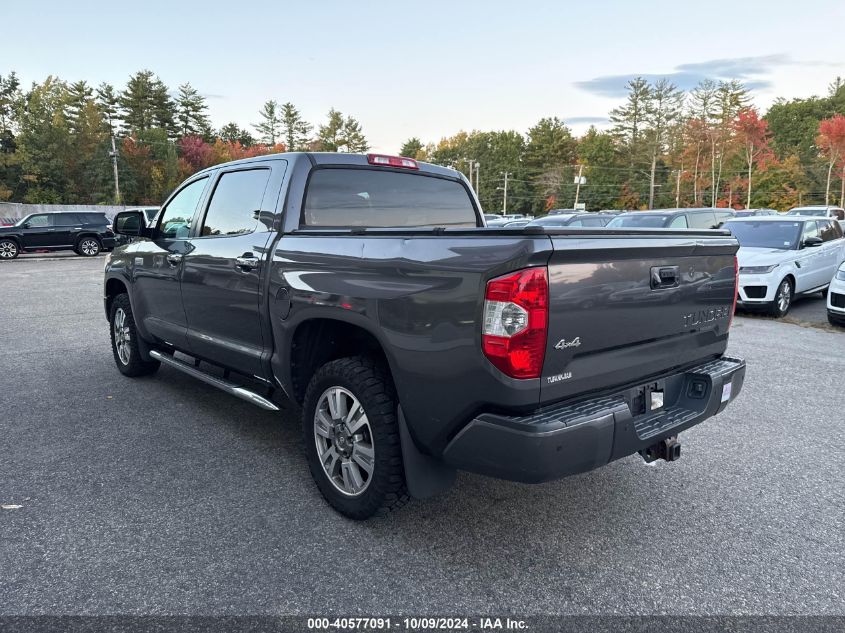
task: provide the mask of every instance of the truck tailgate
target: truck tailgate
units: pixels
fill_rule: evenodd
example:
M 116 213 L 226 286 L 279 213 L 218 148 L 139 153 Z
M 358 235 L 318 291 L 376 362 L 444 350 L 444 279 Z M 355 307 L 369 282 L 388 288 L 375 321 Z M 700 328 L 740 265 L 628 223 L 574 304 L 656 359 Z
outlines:
M 738 246 L 734 239 L 718 232 L 683 235 L 678 232 L 652 231 L 633 236 L 595 233 L 580 235 L 552 235 L 553 251 L 548 264 L 550 305 L 547 347 L 541 383 L 541 403 L 627 384 L 667 370 L 724 353 L 735 295 L 735 256 Z

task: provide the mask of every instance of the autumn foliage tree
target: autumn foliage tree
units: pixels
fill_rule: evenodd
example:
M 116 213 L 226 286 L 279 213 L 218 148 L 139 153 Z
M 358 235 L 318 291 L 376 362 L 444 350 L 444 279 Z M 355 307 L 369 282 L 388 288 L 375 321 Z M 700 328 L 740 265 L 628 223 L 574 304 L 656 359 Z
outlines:
M 845 157 L 845 116 L 837 114 L 820 122 L 816 144 L 823 157 L 828 161 L 827 178 L 825 198 L 825 204 L 829 204 L 831 180 L 834 167 Z
M 770 135 L 767 122 L 759 117 L 757 110 L 753 108 L 745 108 L 739 111 L 733 123 L 734 138 L 741 151 L 744 160 L 747 173 L 747 189 L 746 208 L 751 208 L 752 184 L 754 166 L 763 163 L 773 155 L 769 147 Z

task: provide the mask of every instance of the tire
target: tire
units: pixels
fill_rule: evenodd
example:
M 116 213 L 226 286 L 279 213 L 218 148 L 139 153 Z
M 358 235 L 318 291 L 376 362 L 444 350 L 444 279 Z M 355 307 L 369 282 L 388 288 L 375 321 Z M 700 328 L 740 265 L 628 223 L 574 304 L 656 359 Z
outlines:
M 306 455 L 312 476 L 323 497 L 335 510 L 352 519 L 362 520 L 401 508 L 409 499 L 405 481 L 397 416 L 397 403 L 393 383 L 384 365 L 367 357 L 357 356 L 334 360 L 322 366 L 313 377 L 306 391 L 303 409 L 303 433 Z M 352 412 L 351 422 L 342 421 Z
M 8 239 L 0 240 L 0 260 L 9 260 L 17 258 L 20 253 L 20 249 L 18 245 L 14 240 Z
M 87 236 L 79 239 L 75 250 L 78 255 L 88 257 L 93 257 L 101 253 L 102 247 L 100 240 L 95 237 Z
M 138 347 L 138 335 L 128 295 L 124 293 L 115 297 L 112 302 L 110 312 L 110 331 L 113 355 L 119 371 L 126 376 L 135 377 L 153 374 L 158 370 L 160 363 L 154 360 L 144 361 L 141 357 Z
M 779 285 L 775 296 L 775 300 L 770 305 L 769 310 L 769 314 L 776 318 L 784 317 L 788 312 L 792 304 L 794 296 L 794 289 L 793 282 L 787 277 L 782 280 Z
M 829 324 L 836 327 L 841 328 L 845 328 L 845 316 L 839 317 L 841 316 L 834 316 L 832 313 L 828 312 L 827 316 Z

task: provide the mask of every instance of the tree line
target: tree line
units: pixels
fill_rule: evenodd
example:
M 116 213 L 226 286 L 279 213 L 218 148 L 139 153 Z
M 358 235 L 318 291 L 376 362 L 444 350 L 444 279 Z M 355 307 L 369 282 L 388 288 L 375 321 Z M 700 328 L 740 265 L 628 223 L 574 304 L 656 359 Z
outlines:
M 639 209 L 684 206 L 770 207 L 780 209 L 811 203 L 842 203 L 845 196 L 845 87 L 837 77 L 826 96 L 777 101 L 763 114 L 751 105 L 751 92 L 740 81 L 703 81 L 691 91 L 683 92 L 666 79 L 649 82 L 639 77 L 627 83 L 627 98 L 611 111 L 608 130 L 592 127 L 578 138 L 559 117 L 542 118 L 524 134 L 514 130 L 461 132 L 428 144 L 413 136 L 400 149 L 399 154 L 460 169 L 472 182 L 486 211 L 506 211 L 536 214 L 581 202 L 589 209 Z M 93 87 L 83 80 L 70 83 L 52 76 L 24 90 L 14 72 L 0 78 L 0 200 L 40 203 L 127 204 L 159 204 L 182 179 L 200 169 L 230 160 L 276 152 L 297 150 L 365 152 L 369 146 L 359 121 L 334 109 L 316 126 L 307 121 L 292 102 L 265 101 L 248 129 L 233 122 L 214 130 L 209 121 L 207 100 L 187 82 L 172 92 L 152 71 L 143 70 L 131 75 L 122 90 L 106 83 Z M 114 162 L 119 179 L 119 191 L 115 189 Z
M 763 116 L 751 103 L 751 93 L 740 81 L 704 81 L 687 93 L 665 79 L 649 82 L 639 77 L 628 82 L 626 100 L 611 111 L 606 132 L 592 127 L 578 138 L 558 117 L 542 118 L 524 135 L 512 130 L 462 132 L 427 145 L 414 136 L 401 147 L 400 154 L 460 169 L 471 180 L 486 211 L 502 211 L 507 191 L 507 212 L 539 214 L 553 208 L 572 208 L 577 198 L 588 209 L 636 209 L 705 206 L 787 209 L 800 204 L 841 203 L 845 200 L 845 87 L 837 77 L 826 96 L 790 100 L 778 99 Z
M 159 204 L 184 178 L 201 169 L 230 160 L 292 150 L 365 152 L 369 145 L 358 120 L 331 108 L 324 123 L 315 126 L 307 122 L 293 103 L 265 102 L 250 130 L 230 122 L 215 131 L 209 120 L 207 99 L 188 83 L 180 85 L 174 93 L 152 71 L 142 70 L 130 76 L 125 86 L 119 90 L 105 82 L 94 88 L 85 81 L 68 82 L 52 76 L 24 90 L 15 72 L 0 76 L 0 201 L 81 204 Z

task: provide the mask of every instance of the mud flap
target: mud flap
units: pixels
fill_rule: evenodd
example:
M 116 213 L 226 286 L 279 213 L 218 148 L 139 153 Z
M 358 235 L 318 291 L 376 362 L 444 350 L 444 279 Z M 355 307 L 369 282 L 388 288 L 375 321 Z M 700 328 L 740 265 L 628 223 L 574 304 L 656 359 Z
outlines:
M 416 446 L 410 434 L 401 406 L 398 406 L 398 418 L 400 430 L 400 437 L 407 488 L 411 496 L 418 499 L 426 499 L 442 493 L 450 488 L 456 477 L 456 469 L 446 464 L 420 452 Z

